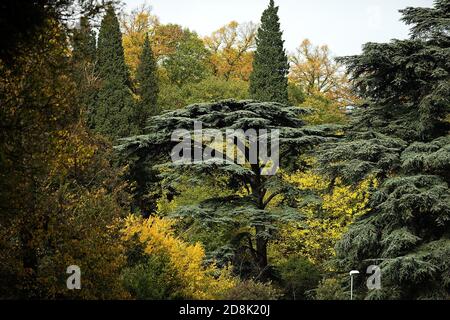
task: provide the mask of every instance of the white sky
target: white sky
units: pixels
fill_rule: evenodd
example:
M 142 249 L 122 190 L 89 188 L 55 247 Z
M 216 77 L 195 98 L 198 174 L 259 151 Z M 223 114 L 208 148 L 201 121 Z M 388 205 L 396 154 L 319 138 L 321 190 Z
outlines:
M 304 38 L 309 38 L 315 45 L 328 44 L 333 53 L 338 56 L 345 55 L 360 54 L 362 44 L 369 42 L 386 42 L 393 38 L 402 39 L 408 37 L 408 28 L 399 20 L 401 16 L 398 10 L 410 6 L 431 7 L 434 0 L 275 0 L 276 5 L 280 7 L 279 13 L 287 49 L 290 53 L 297 47 Z M 124 0 L 126 5 L 125 9 L 130 10 L 144 3 L 150 5 L 153 9 L 153 13 L 159 17 L 162 23 L 176 23 L 195 31 L 203 36 L 207 35 L 233 20 L 240 22 L 259 22 L 263 11 L 267 6 L 270 0 Z

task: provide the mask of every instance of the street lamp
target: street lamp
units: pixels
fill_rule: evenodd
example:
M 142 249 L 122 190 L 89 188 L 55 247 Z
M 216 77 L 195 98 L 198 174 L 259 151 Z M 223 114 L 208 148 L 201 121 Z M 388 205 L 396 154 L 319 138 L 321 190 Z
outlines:
M 351 282 L 351 300 L 353 300 L 353 276 L 359 274 L 360 272 L 356 270 L 354 270 L 350 272 Z

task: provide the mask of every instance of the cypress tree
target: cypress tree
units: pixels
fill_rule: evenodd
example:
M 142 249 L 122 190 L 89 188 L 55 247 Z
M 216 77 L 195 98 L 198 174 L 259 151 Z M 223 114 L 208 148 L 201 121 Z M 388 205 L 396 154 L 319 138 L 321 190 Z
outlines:
M 289 69 L 288 59 L 284 47 L 284 42 L 282 39 L 282 32 L 280 28 L 278 13 L 278 7 L 275 7 L 273 0 L 271 0 L 269 6 L 263 13 L 256 40 L 257 45 L 257 49 L 255 53 L 253 65 L 253 71 L 250 77 L 250 94 L 253 99 L 267 102 L 271 101 L 275 102 L 284 103 L 288 103 L 288 81 L 287 77 Z
M 138 83 L 138 87 L 137 92 L 140 98 L 135 111 L 136 122 L 141 132 L 142 132 L 146 124 L 147 119 L 152 116 L 158 115 L 160 111 L 157 104 L 159 89 L 158 82 L 156 61 L 151 48 L 149 38 L 147 33 L 144 43 L 139 65 L 138 65 L 136 78 Z
M 102 83 L 98 95 L 98 100 L 93 123 L 95 130 L 114 139 L 137 133 L 137 127 L 134 121 L 134 103 L 131 88 L 131 83 L 128 69 L 125 62 L 124 51 L 122 44 L 122 35 L 117 17 L 112 6 L 109 6 L 102 21 L 98 41 L 98 48 L 97 52 L 98 62 L 98 70 Z
M 81 108 L 86 111 L 88 125 L 92 126 L 94 119 L 98 87 L 98 76 L 96 68 L 96 36 L 90 25 L 89 21 L 87 17 L 80 18 L 80 26 L 74 30 L 72 43 L 73 49 L 72 54 L 73 76 L 78 88 L 78 94 L 79 104 Z
M 365 45 L 362 55 L 343 58 L 354 78 L 356 87 L 368 102 L 355 116 L 354 122 L 348 129 L 347 138 L 336 144 L 327 145 L 321 156 L 324 168 L 336 176 L 341 176 L 350 183 L 375 175 L 380 181 L 380 186 L 373 194 L 370 201 L 371 212 L 355 223 L 336 248 L 338 265 L 345 271 L 356 269 L 365 272 L 368 265 L 380 265 L 382 278 L 381 290 L 368 291 L 363 282 L 357 290 L 361 297 L 377 299 L 448 299 L 450 290 L 450 138 L 449 134 L 450 78 L 449 4 L 449 0 L 437 0 L 434 8 L 408 8 L 402 11 L 404 16 L 403 20 L 412 26 L 411 38 L 406 40 L 395 40 L 390 43 L 370 43 Z

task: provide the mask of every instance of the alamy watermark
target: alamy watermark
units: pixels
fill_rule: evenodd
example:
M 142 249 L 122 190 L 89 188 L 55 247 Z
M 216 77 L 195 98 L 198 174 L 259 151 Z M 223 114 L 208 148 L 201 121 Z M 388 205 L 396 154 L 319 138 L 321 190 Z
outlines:
M 67 289 L 72 290 L 81 290 L 81 271 L 80 267 L 75 265 L 72 265 L 67 268 L 66 273 L 71 275 L 67 278 L 66 284 L 67 286 Z
M 194 129 L 193 133 L 184 129 L 179 129 L 174 131 L 171 138 L 173 142 L 178 142 L 171 152 L 171 156 L 173 163 L 185 163 L 190 164 L 211 161 L 224 164 L 230 162 L 241 165 L 249 164 L 259 166 L 261 175 L 275 175 L 279 169 L 280 161 L 280 147 L 279 138 L 280 134 L 279 130 L 257 129 L 249 129 L 245 131 L 241 129 L 227 129 L 223 131 L 216 129 L 203 129 L 202 122 L 194 122 Z

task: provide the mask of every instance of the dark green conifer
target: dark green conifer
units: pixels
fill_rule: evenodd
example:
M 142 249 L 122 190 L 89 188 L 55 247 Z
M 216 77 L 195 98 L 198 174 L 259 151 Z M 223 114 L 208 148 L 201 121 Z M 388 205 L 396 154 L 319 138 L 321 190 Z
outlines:
M 142 52 L 137 70 L 137 92 L 140 98 L 139 102 L 137 104 L 135 112 L 136 122 L 141 132 L 142 132 L 146 124 L 147 119 L 152 116 L 158 115 L 160 111 L 157 104 L 159 91 L 157 71 L 156 61 L 151 48 L 148 35 L 146 35 Z
M 255 53 L 253 65 L 253 71 L 250 77 L 250 94 L 253 99 L 260 101 L 286 103 L 288 102 L 288 81 L 287 77 L 289 69 L 289 65 L 287 56 L 284 47 L 278 14 L 278 7 L 275 7 L 273 0 L 271 0 L 269 6 L 263 13 L 261 21 L 261 25 L 258 31 L 256 42 L 257 44 L 257 49 Z
M 81 17 L 79 27 L 74 30 L 73 35 L 72 48 L 73 46 L 72 57 L 72 65 L 74 69 L 72 74 L 77 85 L 78 91 L 79 106 L 86 114 L 87 125 L 92 126 L 94 119 L 98 90 L 99 88 L 98 73 L 96 69 L 96 63 L 97 59 L 96 54 L 96 37 L 95 33 L 92 29 L 87 17 Z
M 118 20 L 113 7 L 109 6 L 102 21 L 99 35 L 97 55 L 98 63 L 98 72 L 102 83 L 98 95 L 98 100 L 94 117 L 93 126 L 98 132 L 114 139 L 137 133 L 138 131 L 134 115 L 134 102 L 131 89 L 131 83 L 128 69 L 125 62 L 124 51 L 122 44 L 122 36 Z
M 354 78 L 356 87 L 368 102 L 355 116 L 354 124 L 348 130 L 347 138 L 336 144 L 329 144 L 321 155 L 324 169 L 353 183 L 374 174 L 380 181 L 380 187 L 374 192 L 370 202 L 371 212 L 360 219 L 344 237 L 337 247 L 337 260 L 343 272 L 355 269 L 365 272 L 368 265 L 380 265 L 382 279 L 381 290 L 368 291 L 364 282 L 358 290 L 362 297 L 377 299 L 448 299 L 450 290 L 450 143 L 448 115 L 450 104 L 450 60 L 449 19 L 450 5 L 448 0 L 437 0 L 434 8 L 408 8 L 402 11 L 404 16 L 403 20 L 412 26 L 412 38 L 405 40 L 396 40 L 384 44 L 372 43 L 366 44 L 362 55 L 343 59 Z

